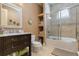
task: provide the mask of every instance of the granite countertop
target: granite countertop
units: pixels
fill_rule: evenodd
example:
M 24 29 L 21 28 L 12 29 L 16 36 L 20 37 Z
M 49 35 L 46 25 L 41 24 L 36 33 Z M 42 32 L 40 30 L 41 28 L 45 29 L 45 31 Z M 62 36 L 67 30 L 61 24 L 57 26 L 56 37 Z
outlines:
M 0 37 L 12 36 L 17 35 L 21 35 L 28 34 L 32 34 L 29 32 L 25 32 L 27 33 L 17 33 L 5 34 L 0 34 Z

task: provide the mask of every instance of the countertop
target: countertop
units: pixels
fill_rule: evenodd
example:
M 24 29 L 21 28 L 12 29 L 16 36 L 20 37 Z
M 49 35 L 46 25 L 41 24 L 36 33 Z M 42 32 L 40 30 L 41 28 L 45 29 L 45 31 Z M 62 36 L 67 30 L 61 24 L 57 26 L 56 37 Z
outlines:
M 25 32 L 27 33 L 17 33 L 5 34 L 0 34 L 0 37 L 12 36 L 19 35 L 30 34 L 32 33 L 29 32 Z

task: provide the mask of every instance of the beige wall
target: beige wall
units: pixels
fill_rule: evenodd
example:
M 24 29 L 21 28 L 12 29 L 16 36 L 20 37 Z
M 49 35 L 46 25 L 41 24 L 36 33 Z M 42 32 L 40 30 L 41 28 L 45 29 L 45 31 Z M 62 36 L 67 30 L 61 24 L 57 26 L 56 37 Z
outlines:
M 38 20 L 39 8 L 37 4 L 30 4 L 26 3 L 28 4 L 23 4 L 23 30 L 26 32 L 31 32 L 37 36 L 38 34 Z M 32 19 L 32 24 L 31 27 L 28 23 L 28 19 L 29 20 Z
M 22 17 L 23 15 L 23 28 L 24 32 L 31 32 L 37 36 L 38 34 L 38 21 L 39 17 L 38 19 L 39 10 L 39 6 L 37 4 L 33 3 L 27 3 L 22 5 L 22 6 L 16 3 L 15 4 L 17 5 L 21 7 L 22 7 L 23 13 Z M 28 23 L 28 19 L 29 20 L 32 19 L 32 24 L 31 27 Z M 0 6 L 1 6 L 1 5 L 0 4 Z M 13 14 L 12 13 L 12 15 L 13 15 Z

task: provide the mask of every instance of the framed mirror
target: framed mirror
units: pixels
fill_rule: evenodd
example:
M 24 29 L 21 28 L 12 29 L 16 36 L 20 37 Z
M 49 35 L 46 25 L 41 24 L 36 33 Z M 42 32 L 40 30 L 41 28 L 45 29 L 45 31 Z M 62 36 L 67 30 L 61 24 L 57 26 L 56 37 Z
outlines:
M 5 3 L 3 4 L 1 4 L 1 26 L 6 27 L 11 27 L 18 28 L 22 28 L 22 8 L 21 7 L 16 5 L 17 4 L 13 4 L 7 3 L 9 4 Z

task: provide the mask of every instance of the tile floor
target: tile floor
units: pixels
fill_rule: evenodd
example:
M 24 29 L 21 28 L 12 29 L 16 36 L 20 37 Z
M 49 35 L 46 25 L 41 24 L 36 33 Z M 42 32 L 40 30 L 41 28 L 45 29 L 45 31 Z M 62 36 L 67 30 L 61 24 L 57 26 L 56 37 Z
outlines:
M 52 48 L 51 50 L 51 48 L 47 46 L 43 46 L 43 48 L 42 48 L 37 52 L 32 52 L 32 56 L 55 56 L 51 54 L 53 50 Z
M 49 41 L 51 42 L 47 41 L 47 44 L 45 46 L 44 45 L 42 49 L 38 50 L 38 52 L 32 52 L 32 56 L 55 56 L 51 54 L 53 53 L 52 52 L 54 48 L 54 44 L 52 44 L 56 42 L 52 41 L 54 42 Z M 78 55 L 79 55 L 79 54 L 78 53 Z
M 51 54 L 53 53 L 52 52 L 54 48 L 49 47 L 47 46 L 43 46 L 43 48 L 39 50 L 37 51 L 39 52 L 32 52 L 32 56 L 55 56 Z M 78 55 L 79 57 L 79 53 L 78 51 Z

